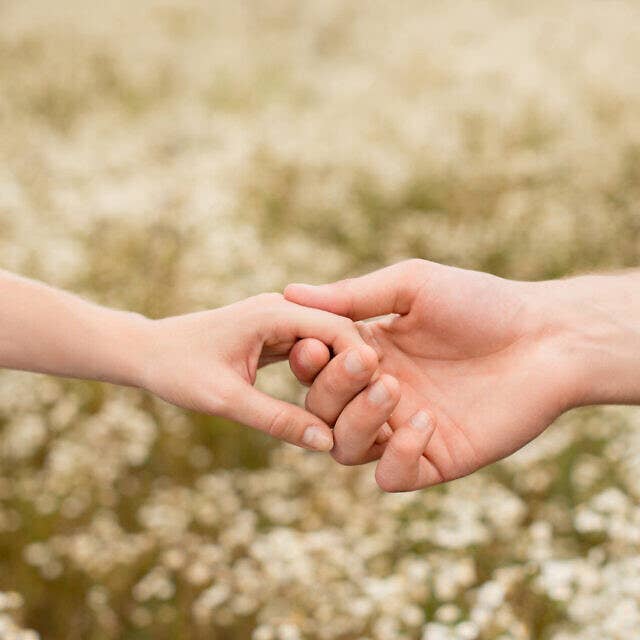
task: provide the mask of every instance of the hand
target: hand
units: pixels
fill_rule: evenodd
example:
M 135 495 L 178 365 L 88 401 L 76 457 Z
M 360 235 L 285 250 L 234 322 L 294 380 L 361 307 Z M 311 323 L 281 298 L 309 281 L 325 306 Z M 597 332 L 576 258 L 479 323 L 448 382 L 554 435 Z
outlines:
M 219 309 L 148 322 L 146 357 L 142 386 L 165 400 L 182 407 L 235 420 L 266 432 L 273 436 L 310 449 L 328 451 L 333 447 L 332 431 L 325 422 L 301 408 L 270 397 L 253 387 L 258 367 L 286 358 L 298 338 L 314 337 L 322 342 L 309 344 L 299 357 L 309 356 L 316 365 L 324 366 L 329 358 L 325 345 L 330 345 L 340 359 L 359 358 L 364 364 L 359 373 L 359 379 L 369 379 L 377 366 L 377 357 L 374 351 L 363 342 L 354 324 L 348 319 L 325 312 L 306 308 L 284 300 L 280 294 L 263 294 Z
M 560 413 L 579 403 L 572 370 L 559 335 L 548 321 L 555 309 L 546 305 L 552 298 L 543 296 L 544 284 L 509 281 L 488 274 L 464 270 L 420 260 L 410 260 L 355 279 L 317 287 L 297 284 L 289 285 L 284 293 L 287 300 L 360 320 L 393 313 L 398 315 L 360 325 L 362 336 L 378 353 L 383 380 L 392 404 L 399 393 L 400 397 L 388 421 L 394 434 L 380 432 L 380 414 L 353 423 L 350 432 L 336 428 L 334 456 L 350 465 L 382 456 L 375 473 L 378 484 L 387 491 L 412 490 L 455 479 L 514 452 L 543 431 Z M 291 350 L 290 365 L 300 381 L 313 383 L 307 398 L 307 408 L 327 421 L 342 421 L 371 390 L 352 398 L 359 390 L 339 362 L 333 361 L 326 366 L 326 352 L 315 340 L 302 340 Z M 332 393 L 339 388 L 347 396 L 340 407 Z M 310 364 L 311 353 L 319 360 Z

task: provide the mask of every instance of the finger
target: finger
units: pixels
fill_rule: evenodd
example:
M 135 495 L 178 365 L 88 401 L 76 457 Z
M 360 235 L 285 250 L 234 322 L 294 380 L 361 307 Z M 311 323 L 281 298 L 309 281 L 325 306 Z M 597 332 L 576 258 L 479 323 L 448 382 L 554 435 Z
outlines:
M 330 351 L 323 342 L 313 338 L 307 338 L 297 341 L 289 353 L 289 361 L 290 367 L 295 376 L 302 384 L 311 385 L 320 371 L 327 365 L 331 358 Z
M 362 347 L 353 348 L 334 357 L 317 376 L 307 395 L 305 405 L 308 410 L 322 419 L 328 424 L 334 424 L 345 407 L 356 395 L 368 385 L 377 369 L 378 365 L 378 358 L 376 352 L 369 346 L 364 343 Z
M 444 424 L 440 423 L 430 438 L 425 455 L 433 467 L 434 472 L 438 477 L 438 483 L 453 479 L 450 473 L 450 469 L 463 467 L 468 456 L 466 448 L 459 450 L 451 445 L 445 436 Z M 435 415 L 431 409 L 429 401 L 424 395 L 417 392 L 407 383 L 402 386 L 400 400 L 388 422 L 395 433 L 408 424 L 412 417 L 421 410 L 427 410 L 430 415 Z
M 231 391 L 229 401 L 224 405 L 232 408 L 220 414 L 228 418 L 264 432 L 278 439 L 309 449 L 319 451 L 330 451 L 333 446 L 333 434 L 331 428 L 317 417 L 302 408 L 274 398 L 256 389 L 247 383 L 240 383 Z
M 257 314 L 257 323 L 260 327 L 265 342 L 269 341 L 280 342 L 294 342 L 300 338 L 315 338 L 321 341 L 326 345 L 333 348 L 335 354 L 354 346 L 361 346 L 365 344 L 354 323 L 343 317 L 321 310 L 309 308 L 286 300 L 279 294 L 263 294 L 247 300 L 254 309 L 252 313 Z
M 441 481 L 441 477 L 433 465 L 423 454 L 435 430 L 435 424 L 433 416 L 425 410 L 420 410 L 411 417 L 409 421 L 397 429 L 387 444 L 384 452 L 376 468 L 376 481 L 383 490 L 389 492 L 410 491 L 436 484 Z
M 375 442 L 379 444 L 382 444 L 388 441 L 393 434 L 393 430 L 386 421 L 381 427 L 377 435 Z
M 356 396 L 345 408 L 340 415 L 335 425 L 334 432 L 334 447 L 332 451 L 333 456 L 339 463 L 348 465 L 362 464 L 378 458 L 384 450 L 384 445 L 376 442 L 379 433 L 391 415 L 400 398 L 400 385 L 394 377 L 385 374 L 368 386 L 366 390 Z
M 286 299 L 299 304 L 324 310 L 358 320 L 394 313 L 405 315 L 410 309 L 414 293 L 424 280 L 426 268 L 438 268 L 437 264 L 419 260 L 410 260 L 393 265 L 360 277 L 340 281 L 330 284 L 316 286 L 305 284 L 289 284 L 283 293 Z

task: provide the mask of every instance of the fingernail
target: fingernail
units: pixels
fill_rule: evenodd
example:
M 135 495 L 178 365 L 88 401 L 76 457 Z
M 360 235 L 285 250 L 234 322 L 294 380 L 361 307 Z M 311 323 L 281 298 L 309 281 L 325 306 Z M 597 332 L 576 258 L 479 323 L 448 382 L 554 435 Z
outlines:
M 352 350 L 345 356 L 345 367 L 348 373 L 353 375 L 357 375 L 363 373 L 365 369 L 364 364 L 362 358 L 357 350 Z
M 313 425 L 306 428 L 302 440 L 303 444 L 317 451 L 330 451 L 333 447 L 333 439 L 326 431 L 326 430 L 318 426 Z
M 380 380 L 374 384 L 369 393 L 369 397 L 370 401 L 374 404 L 380 405 L 384 403 L 390 399 L 390 395 L 386 387 L 383 382 Z
M 410 421 L 411 425 L 417 430 L 421 431 L 425 431 L 429 428 L 430 424 L 430 418 L 428 414 L 424 411 L 420 411 L 413 415 Z

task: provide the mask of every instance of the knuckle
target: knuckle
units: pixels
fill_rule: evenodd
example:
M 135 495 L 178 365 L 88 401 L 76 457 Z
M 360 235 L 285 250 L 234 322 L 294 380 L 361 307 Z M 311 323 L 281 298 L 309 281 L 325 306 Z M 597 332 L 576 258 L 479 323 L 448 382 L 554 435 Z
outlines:
M 314 392 L 314 387 L 312 387 L 306 395 L 304 405 L 306 410 L 312 413 L 321 417 L 318 413 L 320 409 L 319 403 Z
M 283 295 L 277 292 L 267 292 L 256 295 L 254 298 L 255 301 L 270 306 L 281 303 L 284 299 Z
M 336 445 L 331 453 L 332 457 L 340 464 L 346 466 L 353 466 L 357 465 L 361 463 L 361 456 L 357 452 L 351 451 L 347 448 L 346 449 Z
M 349 318 L 344 316 L 340 316 L 340 322 L 343 327 L 347 330 L 355 330 L 355 324 L 353 320 Z
M 399 440 L 396 438 L 391 438 L 387 446 L 390 450 L 395 460 L 402 463 L 403 465 L 410 461 L 411 458 L 414 457 L 414 446 L 412 442 L 408 440 Z
M 382 490 L 388 493 L 395 493 L 408 491 L 410 488 L 403 479 L 392 473 L 388 473 L 378 467 L 375 476 L 376 482 Z
M 421 271 L 424 267 L 426 263 L 425 259 L 416 258 L 412 258 L 402 262 L 403 269 L 411 273 L 415 273 Z
M 224 417 L 229 415 L 235 403 L 235 395 L 232 389 L 223 386 L 215 390 L 215 394 L 211 392 L 211 389 L 207 388 L 203 389 L 201 393 L 201 397 L 207 399 L 204 404 L 206 412 L 211 415 L 218 415 Z
M 359 333 L 356 327 L 354 322 L 349 318 L 343 316 L 339 316 L 335 319 L 337 323 L 337 328 L 341 333 L 346 334 L 352 334 L 354 337 L 359 338 Z
M 284 407 L 275 412 L 270 418 L 266 428 L 266 433 L 273 437 L 280 439 L 289 440 L 294 429 L 294 425 L 288 412 Z
M 344 304 L 344 308 L 341 312 L 350 319 L 354 314 L 354 305 L 352 297 L 350 293 L 356 285 L 356 278 L 348 278 L 337 283 L 337 292 Z M 347 321 L 352 324 L 351 320 Z
M 315 393 L 318 393 L 326 397 L 339 397 L 347 385 L 347 380 L 342 380 L 341 376 L 337 375 L 333 368 L 328 368 L 320 381 L 319 379 L 315 388 Z

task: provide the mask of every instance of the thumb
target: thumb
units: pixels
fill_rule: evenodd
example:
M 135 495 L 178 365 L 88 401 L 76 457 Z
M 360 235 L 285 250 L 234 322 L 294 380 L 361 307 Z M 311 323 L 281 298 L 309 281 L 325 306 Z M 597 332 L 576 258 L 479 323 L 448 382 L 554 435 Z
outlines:
M 360 277 L 340 281 L 330 284 L 315 286 L 304 284 L 289 284 L 283 293 L 286 299 L 301 305 L 317 308 L 350 318 L 355 321 L 393 313 L 404 315 L 409 312 L 415 291 L 426 277 L 428 268 L 438 266 L 422 260 L 409 260 L 385 268 Z
M 231 392 L 225 417 L 262 431 L 274 437 L 307 449 L 319 451 L 330 451 L 333 447 L 333 433 L 329 426 L 314 415 L 298 406 L 276 399 L 254 388 L 248 383 L 244 384 L 239 382 Z

